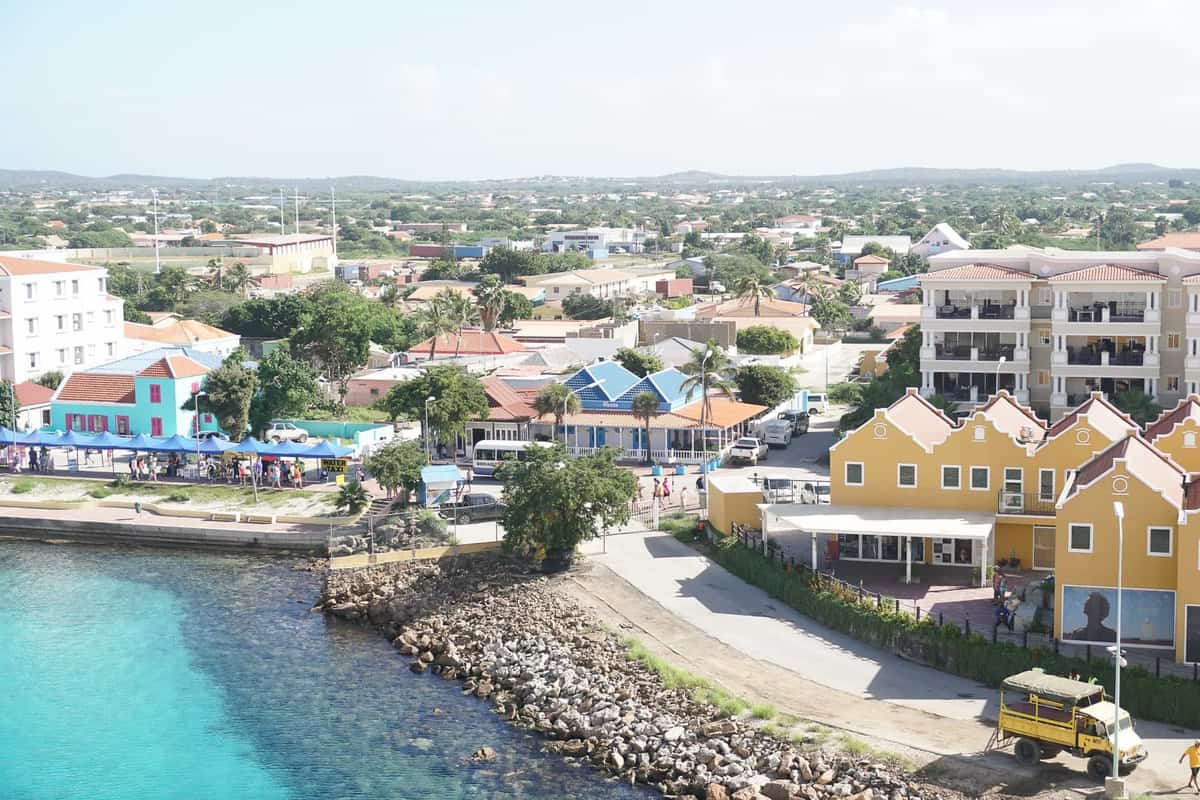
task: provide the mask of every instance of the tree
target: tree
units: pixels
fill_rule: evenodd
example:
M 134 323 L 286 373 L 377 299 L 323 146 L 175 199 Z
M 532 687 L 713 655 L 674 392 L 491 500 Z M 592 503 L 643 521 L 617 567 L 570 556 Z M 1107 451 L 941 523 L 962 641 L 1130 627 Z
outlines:
M 129 236 L 123 232 L 111 228 L 106 230 L 95 230 L 79 231 L 70 237 L 68 247 L 75 249 L 99 249 L 131 247 L 133 243 Z
M 301 316 L 299 325 L 290 338 L 293 351 L 304 355 L 321 368 L 329 380 L 338 384 L 340 397 L 345 397 L 349 377 L 368 362 L 372 332 L 369 306 L 381 307 L 343 288 L 331 286 L 315 294 L 310 308 Z
M 261 278 L 252 274 L 246 265 L 239 261 L 230 266 L 225 272 L 222 289 L 240 295 L 244 298 L 248 297 L 250 289 L 259 286 L 261 282 Z
M 539 418 L 549 415 L 554 417 L 556 429 L 563 425 L 565 416 L 579 413 L 581 405 L 578 397 L 567 385 L 560 383 L 552 383 L 542 388 L 535 397 L 532 406 Z
M 34 382 L 52 390 L 57 390 L 63 381 L 64 375 L 62 371 L 54 370 L 42 374 L 34 379 Z
M 689 360 L 681 369 L 688 377 L 681 385 L 681 390 L 689 401 L 698 392 L 701 398 L 701 418 L 700 422 L 701 436 L 705 437 L 707 430 L 707 422 L 711 414 L 711 396 L 714 391 L 727 397 L 732 397 L 734 385 L 726 376 L 730 367 L 729 358 L 714 340 L 710 340 L 703 349 L 693 351 Z
M 789 399 L 796 393 L 796 381 L 788 372 L 777 367 L 762 365 L 752 365 L 739 368 L 734 375 L 741 402 L 765 406 L 772 408 Z
M 335 506 L 339 510 L 346 509 L 351 516 L 357 515 L 368 507 L 371 501 L 371 496 L 359 481 L 350 481 L 342 486 L 338 492 Z
M 505 309 L 508 293 L 495 275 L 486 275 L 474 291 L 478 306 L 478 312 L 484 331 L 491 331 L 496 328 Z
M 1113 402 L 1115 406 L 1130 416 L 1134 421 L 1143 426 L 1156 419 L 1160 416 L 1162 410 L 1153 397 L 1140 390 L 1130 390 L 1115 395 Z
M 532 301 L 524 295 L 507 289 L 504 293 L 505 303 L 499 319 L 499 325 L 504 326 L 509 326 L 516 320 L 533 318 L 534 308 Z
M 539 266 L 533 253 L 500 247 L 491 249 L 480 262 L 479 269 L 482 273 L 498 276 L 502 283 L 513 283 L 518 276 L 534 274 L 539 274 Z
M 898 255 L 891 263 L 890 268 L 904 275 L 922 274 L 928 271 L 928 260 L 915 253 L 907 253 L 902 255 Z
M 537 274 L 561 272 L 592 269 L 595 265 L 583 252 L 569 251 L 557 253 L 543 253 L 534 257 L 537 265 Z
M 220 327 L 245 337 L 270 339 L 287 338 L 298 328 L 304 316 L 312 311 L 313 302 L 311 293 L 278 295 L 271 298 L 252 299 L 230 308 L 223 318 Z
M 773 355 L 793 353 L 800 348 L 799 342 L 793 334 L 786 330 L 765 325 L 757 325 L 741 329 L 737 334 L 736 343 L 740 353 L 758 355 Z
M 887 358 L 888 368 L 884 374 L 873 379 L 860 389 L 856 408 L 843 416 L 839 423 L 839 429 L 845 431 L 858 427 L 869 419 L 877 408 L 886 407 L 902 396 L 909 387 L 915 387 L 921 384 L 919 357 L 922 337 L 919 326 L 914 326 L 907 331 L 902 339 L 889 349 Z
M 848 306 L 853 306 L 857 305 L 861 302 L 863 294 L 862 287 L 857 281 L 851 280 L 845 280 L 839 288 L 838 293 L 839 299 Z
M 842 330 L 849 324 L 851 317 L 848 306 L 839 297 L 832 287 L 816 287 L 811 295 L 810 314 L 825 330 Z
M 746 234 L 739 242 L 737 249 L 753 257 L 764 266 L 771 266 L 774 262 L 774 251 L 770 243 L 755 234 Z
M 259 390 L 251 403 L 250 420 L 251 431 L 261 431 L 272 419 L 303 414 L 320 399 L 320 393 L 316 373 L 309 364 L 297 359 L 285 348 L 275 348 L 258 363 L 257 373 Z
M 631 412 L 634 418 L 644 421 L 645 463 L 651 463 L 651 420 L 660 413 L 660 401 L 658 395 L 649 391 L 643 391 L 635 395 L 632 400 Z
M 723 254 L 706 256 L 704 260 L 707 278 L 711 282 L 719 282 L 729 287 L 736 287 L 743 278 L 752 275 L 758 276 L 762 281 L 769 281 L 771 277 L 771 271 L 755 258 L 744 254 Z
M 614 450 L 604 448 L 578 458 L 568 458 L 564 445 L 529 448 L 524 461 L 513 462 L 506 466 L 503 499 L 506 506 L 502 521 L 505 529 L 504 546 L 506 551 L 562 557 L 569 557 L 578 545 L 628 521 L 637 480 L 633 473 L 616 465 Z
M 243 301 L 238 295 L 227 292 L 203 289 L 190 294 L 173 308 L 184 318 L 197 319 L 208 324 L 218 326 L 232 308 Z
M 463 329 L 471 326 L 479 321 L 479 310 L 470 298 L 459 292 L 447 288 L 440 291 L 434 298 L 432 304 L 442 304 L 447 322 L 451 325 L 451 331 L 459 333 L 456 339 L 455 358 L 459 358 L 463 337 Z
M 417 489 L 421 479 L 421 469 L 428 463 L 425 452 L 420 442 L 395 439 L 375 450 L 368 456 L 364 463 L 365 468 L 387 492 L 390 498 L 400 488 L 411 492 Z
M 575 320 L 595 320 L 609 317 L 610 307 L 608 303 L 590 294 L 577 292 L 567 296 L 562 302 L 564 312 L 568 318 Z
M 643 351 L 625 347 L 617 350 L 613 358 L 625 368 L 640 377 L 644 377 L 649 374 L 661 371 L 664 367 L 662 360 L 654 352 Z
M 775 295 L 771 286 L 758 275 L 747 275 L 739 280 L 735 288 L 736 295 L 740 300 L 753 302 L 755 318 L 760 316 L 762 298 L 773 299 Z
M 694 272 L 692 266 L 686 263 L 682 263 L 676 266 L 675 272 L 676 278 L 685 279 L 694 277 Z
M 13 430 L 17 430 L 17 415 L 19 411 L 19 405 L 16 401 L 12 382 L 6 379 L 0 381 L 0 425 Z
M 1123 249 L 1132 247 L 1139 239 L 1141 235 L 1141 229 L 1137 222 L 1133 213 L 1130 209 L 1122 207 L 1114 207 L 1101 217 L 1100 228 L 1100 234 L 1102 238 L 1109 246 Z
M 219 427 L 235 441 L 240 440 L 245 434 L 249 419 L 250 406 L 258 386 L 257 373 L 243 366 L 248 354 L 239 347 L 226 358 L 224 362 L 205 376 L 203 388 L 207 395 L 204 401 L 204 411 L 215 415 Z M 185 410 L 196 411 L 196 396 L 192 395 L 181 407 Z
M 443 290 L 416 312 L 414 316 L 417 322 L 417 326 L 423 335 L 431 338 L 430 363 L 436 358 L 438 340 L 442 337 L 458 331 L 459 329 L 452 315 L 452 310 L 442 298 L 443 293 L 449 290 Z
M 439 441 L 450 441 L 454 436 L 464 433 L 467 422 L 487 418 L 489 406 L 486 393 L 479 379 L 461 367 L 451 366 L 440 366 L 428 368 L 422 376 L 396 385 L 385 396 L 380 406 L 394 420 L 402 417 L 415 420 L 424 420 L 426 413 L 426 398 L 435 398 L 427 404 L 429 427 L 436 432 Z

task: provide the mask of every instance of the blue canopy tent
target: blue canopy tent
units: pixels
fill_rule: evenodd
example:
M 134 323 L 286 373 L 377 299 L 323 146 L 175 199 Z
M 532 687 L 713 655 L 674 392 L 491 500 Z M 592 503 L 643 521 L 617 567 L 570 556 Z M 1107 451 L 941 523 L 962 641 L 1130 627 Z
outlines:
M 158 447 L 161 451 L 168 452 L 195 452 L 198 444 L 197 439 L 176 434 L 162 440 Z
M 210 455 L 219 455 L 231 449 L 235 444 L 227 440 L 214 437 L 208 437 L 201 440 L 198 450 L 201 454 Z
M 60 446 L 62 435 L 54 431 L 46 430 L 37 430 L 21 435 L 17 443 L 31 445 Z
M 125 441 L 124 449 L 139 451 L 154 451 L 161 440 L 149 436 L 145 434 L 139 434 L 130 438 Z
M 352 448 L 332 444 L 327 441 L 322 441 L 308 448 L 306 452 L 302 454 L 302 457 L 311 458 L 344 458 L 352 452 Z
M 4 426 L 0 426 L 0 445 L 11 445 L 18 442 L 19 433 Z
M 234 445 L 227 450 L 230 452 L 253 454 L 257 455 L 269 453 L 272 446 L 258 440 L 251 436 Z
M 266 448 L 262 454 L 281 458 L 292 457 L 302 457 L 306 456 L 310 448 L 308 445 L 303 445 L 290 440 L 286 440 L 276 443 L 264 443 Z
M 107 431 L 92 435 L 91 440 L 86 446 L 92 449 L 111 450 L 124 449 L 128 442 L 127 438 L 118 436 Z

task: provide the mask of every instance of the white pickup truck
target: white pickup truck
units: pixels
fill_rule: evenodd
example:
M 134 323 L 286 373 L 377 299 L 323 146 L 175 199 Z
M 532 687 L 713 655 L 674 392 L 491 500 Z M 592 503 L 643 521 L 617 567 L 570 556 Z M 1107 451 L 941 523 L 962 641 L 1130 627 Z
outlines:
M 767 444 L 762 440 L 756 437 L 742 437 L 734 442 L 729 454 L 730 462 L 735 463 L 744 463 L 755 465 L 760 461 L 767 460 L 769 449 Z

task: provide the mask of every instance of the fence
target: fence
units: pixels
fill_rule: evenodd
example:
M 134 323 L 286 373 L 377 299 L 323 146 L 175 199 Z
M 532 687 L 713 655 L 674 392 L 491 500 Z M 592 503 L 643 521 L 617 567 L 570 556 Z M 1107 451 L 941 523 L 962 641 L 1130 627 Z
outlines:
M 934 614 L 922 610 L 917 603 L 883 595 L 859 583 L 854 584 L 838 578 L 831 570 L 814 570 L 807 564 L 788 555 L 772 541 L 762 542 L 761 532 L 733 523 L 731 532 L 741 547 L 777 564 L 800 581 L 810 581 L 820 591 L 831 592 L 864 606 L 873 606 L 878 610 L 911 617 L 913 622 L 933 622 L 940 628 L 951 627 L 964 637 L 978 633 L 993 644 L 1007 643 L 1028 651 L 1047 651 L 1059 656 L 1081 660 L 1098 667 L 1111 665 L 1111 658 L 1103 647 L 1059 641 L 1050 633 L 1009 631 L 993 617 L 972 621 L 968 615 L 961 620 L 946 619 L 942 613 Z M 1200 683 L 1200 664 L 1180 664 L 1170 659 L 1140 651 L 1126 649 L 1125 657 L 1129 664 L 1141 667 L 1156 678 L 1174 677 Z
M 669 498 L 656 499 L 648 498 L 633 501 L 631 505 L 631 521 L 641 522 L 650 529 L 657 529 L 659 520 L 663 517 L 675 513 L 698 513 L 704 509 L 703 495 L 689 488 L 683 496 L 682 503 L 678 494 L 674 494 Z

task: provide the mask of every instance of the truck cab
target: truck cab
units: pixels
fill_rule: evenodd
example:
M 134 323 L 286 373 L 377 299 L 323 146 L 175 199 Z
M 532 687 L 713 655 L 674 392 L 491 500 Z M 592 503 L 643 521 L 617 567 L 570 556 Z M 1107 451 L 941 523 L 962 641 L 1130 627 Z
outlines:
M 734 463 L 744 463 L 752 465 L 756 465 L 760 460 L 765 461 L 768 455 L 768 445 L 759 438 L 746 436 L 738 438 L 734 443 L 729 454 L 730 461 Z

